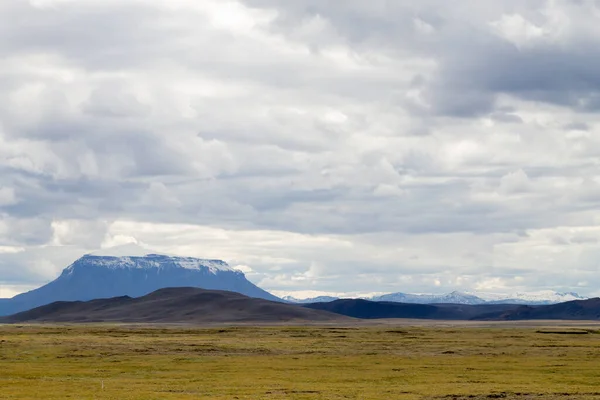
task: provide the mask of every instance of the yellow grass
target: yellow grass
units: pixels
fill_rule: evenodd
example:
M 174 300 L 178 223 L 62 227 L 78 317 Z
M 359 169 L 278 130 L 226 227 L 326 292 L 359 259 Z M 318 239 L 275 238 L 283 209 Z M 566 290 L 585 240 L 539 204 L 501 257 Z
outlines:
M 370 399 L 475 398 L 562 399 L 600 399 L 600 333 L 591 330 L 585 335 L 541 333 L 535 328 L 486 328 L 376 327 L 251 327 L 202 329 L 198 328 L 101 326 L 0 326 L 0 399 L 342 399 Z

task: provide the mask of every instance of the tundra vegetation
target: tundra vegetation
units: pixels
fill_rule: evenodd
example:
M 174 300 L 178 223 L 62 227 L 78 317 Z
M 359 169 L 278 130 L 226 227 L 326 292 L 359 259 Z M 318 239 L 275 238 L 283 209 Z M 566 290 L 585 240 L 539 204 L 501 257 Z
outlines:
M 517 399 L 600 399 L 600 331 L 593 328 L 581 329 L 502 328 L 373 326 L 363 327 L 221 327 L 212 328 L 92 325 L 0 325 L 0 398 L 7 399 L 213 399 L 476 399 L 496 398 Z

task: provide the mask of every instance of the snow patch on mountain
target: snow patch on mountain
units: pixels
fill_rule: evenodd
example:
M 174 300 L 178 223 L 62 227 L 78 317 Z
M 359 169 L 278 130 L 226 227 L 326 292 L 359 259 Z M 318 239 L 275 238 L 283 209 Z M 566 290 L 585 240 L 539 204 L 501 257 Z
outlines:
M 328 302 L 334 301 L 339 299 L 338 297 L 328 296 L 319 296 L 310 298 L 300 299 L 290 296 L 285 296 L 281 299 L 287 302 L 301 304 L 319 303 Z
M 330 292 L 310 290 L 298 291 L 269 290 L 271 293 L 289 302 L 300 303 L 306 303 L 324 301 L 324 299 L 333 299 L 331 301 L 339 299 L 347 299 L 354 298 L 369 299 L 373 297 L 385 294 L 385 292 Z
M 553 304 L 570 301 L 587 299 L 588 298 L 573 292 L 558 292 L 550 290 L 541 290 L 543 291 L 527 292 L 503 293 L 469 292 L 468 293 L 483 299 L 487 302 L 499 303 L 504 302 L 528 304 Z
M 208 260 L 192 258 L 176 257 L 150 254 L 143 257 L 111 257 L 87 255 L 81 259 L 67 267 L 66 271 L 71 272 L 80 265 L 83 261 L 88 265 L 93 265 L 110 269 L 136 269 L 181 268 L 189 270 L 206 270 L 214 274 L 221 271 L 236 271 L 230 267 L 225 262 L 218 260 Z
M 228 264 L 223 261 L 219 260 L 215 260 L 199 259 L 191 258 L 171 257 L 171 259 L 175 265 L 185 269 L 189 269 L 198 270 L 207 268 L 211 273 L 216 273 L 220 271 L 229 271 L 242 272 L 232 269 Z M 156 255 L 150 255 L 151 257 Z
M 370 299 L 374 301 L 384 301 L 417 304 L 432 304 L 436 303 L 459 304 L 484 304 L 486 301 L 476 296 L 458 291 L 455 291 L 450 293 L 441 295 L 429 294 L 418 294 L 396 293 L 387 294 L 382 296 L 377 296 Z
M 479 304 L 519 304 L 538 305 L 553 304 L 575 300 L 583 300 L 587 298 L 572 292 L 563 293 L 547 290 L 543 291 L 531 292 L 518 292 L 510 294 L 502 293 L 470 292 L 462 292 L 456 291 L 446 294 L 418 294 L 394 293 L 372 298 L 371 300 L 378 301 L 386 301 L 410 303 L 432 304 L 439 303 L 464 304 L 476 305 Z

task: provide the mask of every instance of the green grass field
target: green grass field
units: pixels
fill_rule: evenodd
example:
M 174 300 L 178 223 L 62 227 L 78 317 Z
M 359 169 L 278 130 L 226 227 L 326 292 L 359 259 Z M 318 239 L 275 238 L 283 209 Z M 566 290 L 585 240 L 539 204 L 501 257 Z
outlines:
M 577 335 L 538 332 L 536 328 L 442 328 L 381 326 L 348 328 L 300 327 L 183 328 L 96 326 L 0 326 L 0 399 L 351 399 L 482 399 L 486 398 L 531 399 L 600 399 L 600 333 L 593 330 Z

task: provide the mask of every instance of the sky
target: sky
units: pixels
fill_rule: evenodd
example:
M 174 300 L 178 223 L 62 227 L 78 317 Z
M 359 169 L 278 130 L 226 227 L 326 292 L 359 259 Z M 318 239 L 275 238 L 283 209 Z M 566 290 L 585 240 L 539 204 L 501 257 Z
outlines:
M 395 292 L 438 293 L 459 290 L 498 292 L 553 290 L 600 295 L 600 213 L 600 1 L 584 0 L 369 0 L 1 0 L 0 5 L 0 297 L 7 297 L 51 281 L 73 260 L 96 249 L 131 243 L 174 254 L 221 259 L 244 271 L 252 282 L 276 293 L 306 291 L 321 293 Z

